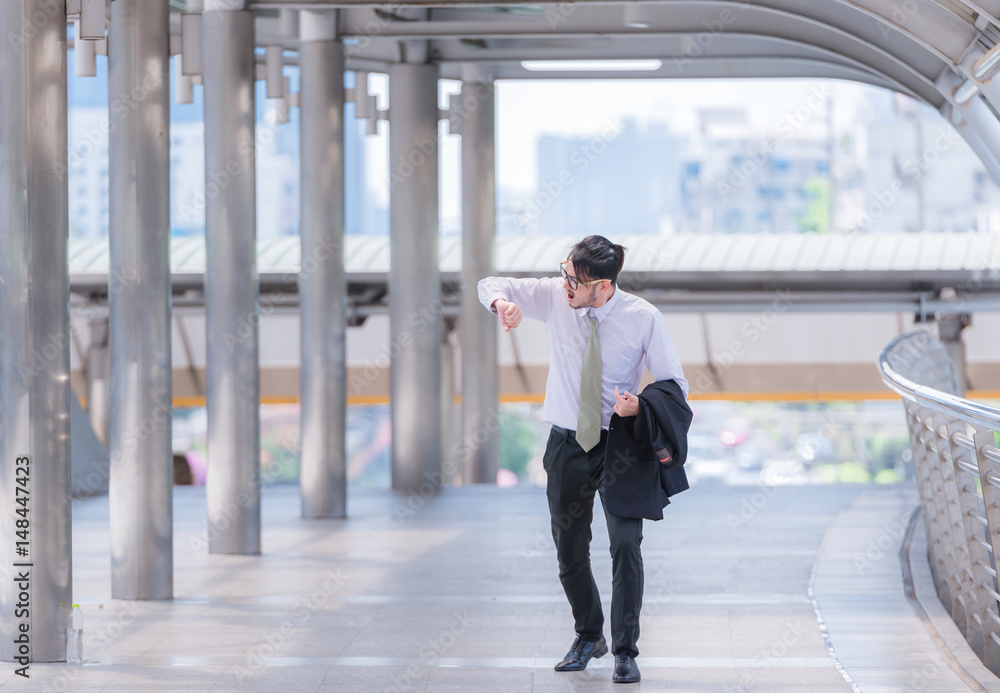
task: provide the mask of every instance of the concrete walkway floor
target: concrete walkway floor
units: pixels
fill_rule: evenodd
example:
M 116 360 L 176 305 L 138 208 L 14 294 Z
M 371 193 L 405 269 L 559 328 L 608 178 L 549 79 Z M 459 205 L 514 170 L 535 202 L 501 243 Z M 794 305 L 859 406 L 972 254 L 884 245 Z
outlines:
M 223 556 L 207 554 L 204 488 L 182 486 L 175 491 L 175 600 L 161 602 L 126 602 L 110 599 L 107 497 L 74 503 L 74 595 L 85 615 L 84 666 L 32 663 L 29 681 L 14 675 L 14 665 L 0 664 L 3 691 L 274 691 L 483 693 L 637 691 L 698 691 L 718 693 L 948 692 L 1000 689 L 985 668 L 972 672 L 986 683 L 980 687 L 957 661 L 974 670 L 978 660 L 950 654 L 931 624 L 905 595 L 898 552 L 918 496 L 913 486 L 701 486 L 678 496 L 662 522 L 645 522 L 643 548 L 646 582 L 639 662 L 643 678 L 640 685 L 611 684 L 612 656 L 593 661 L 584 673 L 555 673 L 552 668 L 574 640 L 572 616 L 560 587 L 543 489 L 452 488 L 431 499 L 372 490 L 351 490 L 349 520 L 300 520 L 298 487 L 266 487 L 263 499 L 263 555 Z M 604 516 L 596 513 L 592 564 L 609 612 L 611 570 Z M 927 594 L 926 559 L 915 555 L 915 582 Z M 923 529 L 918 527 L 913 550 L 920 551 Z

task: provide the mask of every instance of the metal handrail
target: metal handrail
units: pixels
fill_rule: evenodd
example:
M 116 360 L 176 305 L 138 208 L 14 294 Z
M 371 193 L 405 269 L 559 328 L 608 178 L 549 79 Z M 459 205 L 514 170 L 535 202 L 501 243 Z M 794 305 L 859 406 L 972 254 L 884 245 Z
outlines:
M 909 333 L 890 342 L 878 355 L 878 366 L 883 383 L 903 398 L 910 438 L 910 446 L 924 514 L 928 548 L 928 559 L 938 596 L 978 656 L 995 674 L 1000 675 L 1000 588 L 995 556 L 1000 554 L 1000 451 L 997 446 L 1000 427 L 1000 410 L 960 397 L 954 366 L 945 347 L 926 331 Z
M 948 415 L 956 416 L 971 423 L 996 430 L 1000 430 L 1000 410 L 925 386 L 920 385 L 896 372 L 887 362 L 887 355 L 896 343 L 908 335 L 904 335 L 892 341 L 879 355 L 879 366 L 883 382 L 903 397 L 920 405 Z

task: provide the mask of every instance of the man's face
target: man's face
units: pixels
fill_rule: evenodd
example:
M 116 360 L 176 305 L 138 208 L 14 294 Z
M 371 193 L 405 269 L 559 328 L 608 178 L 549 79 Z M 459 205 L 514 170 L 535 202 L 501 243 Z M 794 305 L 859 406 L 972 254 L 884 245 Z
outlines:
M 598 297 L 598 290 L 602 285 L 601 283 L 593 284 L 586 286 L 580 283 L 576 289 L 572 289 L 568 279 L 564 278 L 563 286 L 570 307 L 575 309 L 589 307 L 594 305 Z M 585 281 L 585 279 L 576 275 L 572 260 L 573 259 L 569 259 L 564 266 L 568 276 L 580 282 Z

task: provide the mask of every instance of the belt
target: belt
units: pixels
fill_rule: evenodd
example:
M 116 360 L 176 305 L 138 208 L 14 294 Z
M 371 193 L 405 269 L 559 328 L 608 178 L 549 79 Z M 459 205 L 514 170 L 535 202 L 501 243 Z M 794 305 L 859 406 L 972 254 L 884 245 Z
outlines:
M 570 430 L 559 426 L 553 425 L 552 428 L 552 432 L 556 435 L 563 438 L 575 438 L 575 430 Z
M 552 433 L 558 437 L 568 439 L 575 439 L 576 431 L 564 428 L 556 425 L 552 425 Z M 608 434 L 608 430 L 601 428 L 601 439 L 603 440 Z

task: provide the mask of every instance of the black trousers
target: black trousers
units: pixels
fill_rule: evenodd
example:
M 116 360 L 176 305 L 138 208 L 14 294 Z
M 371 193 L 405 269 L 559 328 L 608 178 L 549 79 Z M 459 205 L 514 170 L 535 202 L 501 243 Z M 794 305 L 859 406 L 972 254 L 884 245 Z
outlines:
M 573 613 L 577 635 L 588 641 L 598 640 L 603 632 L 604 616 L 599 593 L 592 572 L 590 558 L 591 529 L 595 494 L 600 493 L 603 507 L 604 453 L 608 431 L 602 431 L 601 442 L 588 452 L 584 452 L 575 439 L 574 432 L 554 427 L 550 433 L 543 459 L 543 465 L 547 473 L 547 495 L 550 512 L 552 533 L 557 552 L 560 579 Z M 639 618 L 643 592 L 643 565 L 640 548 L 642 537 L 642 519 L 622 518 L 604 511 L 609 533 L 613 572 L 611 617 L 612 653 L 617 654 L 628 653 L 634 656 L 638 654 Z

